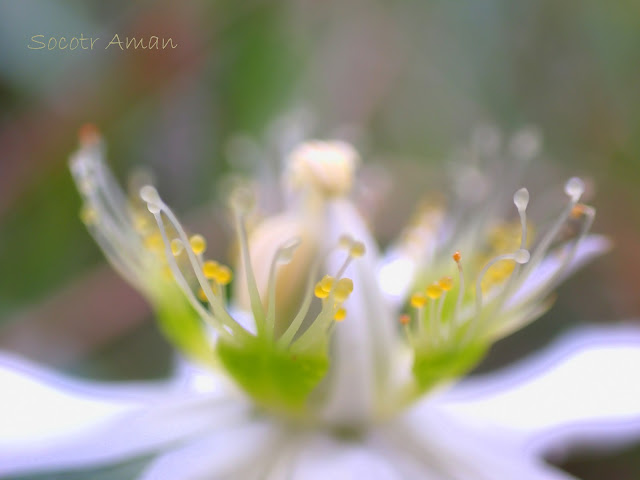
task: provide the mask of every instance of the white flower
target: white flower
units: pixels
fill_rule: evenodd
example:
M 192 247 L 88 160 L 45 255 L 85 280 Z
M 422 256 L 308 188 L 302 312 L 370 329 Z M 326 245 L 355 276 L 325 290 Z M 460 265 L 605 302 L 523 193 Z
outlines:
M 592 329 L 560 342 L 550 353 L 525 366 L 451 385 L 481 360 L 493 342 L 539 316 L 549 305 L 549 293 L 571 270 L 608 247 L 604 238 L 587 235 L 595 210 L 579 202 L 584 187 L 578 178 L 566 182 L 568 204 L 551 227 L 534 241 L 526 212 L 530 194 L 522 188 L 513 196 L 519 222 L 497 224 L 489 199 L 475 217 L 449 216 L 436 204 L 422 210 L 385 259 L 349 196 L 359 158 L 353 148 L 342 142 L 309 142 L 292 151 L 283 179 L 289 201 L 284 211 L 249 224 L 254 200 L 247 188 L 239 187 L 230 195 L 240 252 L 231 302 L 226 291 L 233 278 L 231 268 L 206 258 L 206 239 L 188 234 L 152 186 L 138 187 L 142 201 L 125 198 L 101 160 L 101 141 L 95 132 L 85 132 L 82 147 L 72 160 L 72 171 L 85 201 L 82 217 L 111 262 L 153 305 L 164 333 L 187 356 L 203 365 L 202 369 L 184 366 L 174 379 L 163 384 L 100 386 L 61 378 L 8 356 L 1 361 L 0 384 L 6 385 L 0 408 L 5 417 L 0 435 L 0 474 L 102 465 L 143 455 L 157 454 L 142 474 L 142 479 L 281 478 L 551 479 L 567 477 L 542 463 L 540 455 L 576 439 L 623 438 L 640 432 L 640 388 L 625 380 L 640 362 L 640 332 L 628 326 L 613 331 Z M 531 156 L 535 150 L 527 136 L 512 141 L 513 156 Z

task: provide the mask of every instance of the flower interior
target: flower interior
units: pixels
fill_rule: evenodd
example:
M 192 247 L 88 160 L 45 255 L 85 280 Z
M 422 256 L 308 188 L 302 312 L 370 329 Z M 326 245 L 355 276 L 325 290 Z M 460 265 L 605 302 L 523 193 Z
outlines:
M 347 203 L 356 177 L 357 152 L 345 142 L 306 142 L 293 151 L 283 178 L 294 192 L 292 214 L 297 219 L 300 235 L 261 238 L 260 229 L 249 230 L 247 220 L 254 203 L 251 192 L 243 186 L 234 190 L 230 199 L 239 254 L 235 275 L 229 266 L 207 257 L 207 243 L 203 235 L 188 232 L 152 185 L 135 182 L 129 198 L 123 193 L 102 161 L 102 142 L 96 130 L 87 126 L 81 133 L 81 147 L 72 160 L 72 171 L 84 201 L 81 218 L 118 271 L 147 296 L 157 313 L 162 331 L 184 354 L 213 368 L 222 368 L 258 407 L 293 420 L 322 421 L 324 403 L 329 403 L 331 383 L 336 361 L 334 335 L 343 335 L 341 322 L 359 322 L 364 331 L 376 322 L 386 322 L 385 311 L 371 311 L 363 318 L 350 318 L 350 300 L 366 304 L 386 297 L 385 286 L 397 281 L 388 266 L 379 269 L 379 279 L 370 273 L 349 275 L 363 259 L 378 263 L 365 238 L 355 238 L 348 230 L 334 236 L 328 234 L 340 224 L 332 215 Z M 389 320 L 389 338 L 373 338 L 393 346 L 383 354 L 372 349 L 369 368 L 376 386 L 372 417 L 381 418 L 402 409 L 422 395 L 467 373 L 481 361 L 492 343 L 542 314 L 549 306 L 551 290 L 566 273 L 596 214 L 593 208 L 579 203 L 584 190 L 583 182 L 574 177 L 564 185 L 569 202 L 548 230 L 537 239 L 527 217 L 529 192 L 523 187 L 512 196 L 519 219 L 515 224 L 503 223 L 446 236 L 442 233 L 445 213 L 441 206 L 422 208 L 399 243 L 403 262 L 411 264 L 410 272 L 402 281 L 411 286 Z M 304 287 L 280 274 L 306 241 L 311 245 L 300 264 L 304 270 Z M 275 253 L 267 259 L 254 255 L 256 243 L 271 243 Z M 232 304 L 230 291 L 246 293 L 247 305 Z M 257 277 L 255 265 L 263 265 L 267 281 Z M 574 226 L 570 236 L 561 238 L 568 226 Z M 329 259 L 342 258 L 331 270 Z M 423 255 L 428 245 L 431 255 Z

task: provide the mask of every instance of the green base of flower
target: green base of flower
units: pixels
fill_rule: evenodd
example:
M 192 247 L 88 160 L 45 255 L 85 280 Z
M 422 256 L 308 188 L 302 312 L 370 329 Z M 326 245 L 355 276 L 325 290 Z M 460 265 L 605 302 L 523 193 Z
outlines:
M 457 345 L 448 345 L 449 348 L 445 348 L 416 352 L 413 367 L 413 374 L 420 394 L 424 393 L 429 390 L 440 384 L 460 377 L 467 373 L 477 365 L 487 353 L 489 345 L 484 342 L 480 343 L 469 343 L 463 346 Z
M 318 348 L 302 354 L 282 349 L 272 342 L 260 337 L 251 337 L 240 345 L 218 340 L 217 352 L 222 364 L 228 373 L 243 390 L 252 397 L 257 404 L 267 409 L 289 415 L 302 412 L 310 394 L 327 373 L 329 364 L 326 348 Z

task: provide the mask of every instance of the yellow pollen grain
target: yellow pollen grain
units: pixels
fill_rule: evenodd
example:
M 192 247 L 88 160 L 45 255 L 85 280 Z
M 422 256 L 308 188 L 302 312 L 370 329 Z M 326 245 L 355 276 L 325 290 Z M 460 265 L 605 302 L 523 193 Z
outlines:
M 438 282 L 439 287 L 444 291 L 448 291 L 452 289 L 453 285 L 453 280 L 452 278 L 447 276 L 448 277 L 442 277 Z
M 342 235 L 339 239 L 338 244 L 340 248 L 349 249 L 355 241 L 349 236 L 347 235 Z
M 426 303 L 426 298 L 424 294 L 420 292 L 419 292 L 412 294 L 410 301 L 411 306 L 415 308 L 423 308 Z
M 233 275 L 230 268 L 224 265 L 220 265 L 217 269 L 215 276 L 213 278 L 218 284 L 222 285 L 226 285 L 230 283 L 232 279 Z
M 334 282 L 334 278 L 333 277 L 329 275 L 325 275 L 319 283 L 319 284 L 323 290 L 327 293 L 329 293 L 330 292 Z
M 353 281 L 349 278 L 344 277 L 338 280 L 334 293 L 336 301 L 341 303 L 345 301 L 353 291 Z
M 82 222 L 86 225 L 91 225 L 96 223 L 98 216 L 97 212 L 93 207 L 86 206 L 81 209 L 80 216 Z
M 171 269 L 167 264 L 162 270 L 163 277 L 167 280 L 171 280 L 174 278 L 173 273 Z
M 437 299 L 442 295 L 443 291 L 443 289 L 436 283 L 434 283 L 425 288 L 425 295 L 431 299 Z
M 574 219 L 578 219 L 580 218 L 585 214 L 586 208 L 584 204 L 577 204 L 572 208 L 571 213 L 571 217 Z
M 170 244 L 172 253 L 174 256 L 178 256 L 183 251 L 184 247 L 184 246 L 181 240 L 177 238 L 174 238 L 171 242 Z
M 336 312 L 334 315 L 334 320 L 338 322 L 339 322 L 343 321 L 346 317 L 347 312 L 345 308 L 341 307 L 336 311 Z
M 145 237 L 144 243 L 147 249 L 157 252 L 161 251 L 163 247 L 163 241 L 161 236 L 158 232 Z
M 191 248 L 195 254 L 203 254 L 206 249 L 206 241 L 203 236 L 199 234 L 194 234 L 196 235 L 191 236 L 189 240 Z
M 314 293 L 317 298 L 324 299 L 328 297 L 330 293 L 324 290 L 319 282 L 315 287 L 314 289 Z
M 361 257 L 365 254 L 366 248 L 365 250 L 365 245 L 361 242 L 354 242 L 350 248 L 349 253 L 351 257 L 356 258 Z
M 205 277 L 209 279 L 214 279 L 218 273 L 219 265 L 218 263 L 214 261 L 208 260 L 203 263 L 202 270 Z
M 148 229 L 150 223 L 148 217 L 144 215 L 140 214 L 136 214 L 133 219 L 134 221 L 134 228 L 139 232 L 143 232 Z

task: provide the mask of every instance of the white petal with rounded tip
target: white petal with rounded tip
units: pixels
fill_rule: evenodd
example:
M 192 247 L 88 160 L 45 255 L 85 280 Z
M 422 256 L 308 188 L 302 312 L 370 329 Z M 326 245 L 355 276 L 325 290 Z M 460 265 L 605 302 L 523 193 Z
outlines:
M 454 421 L 434 404 L 413 410 L 403 419 L 387 427 L 381 440 L 389 443 L 382 451 L 397 457 L 397 465 L 403 472 L 422 471 L 419 476 L 412 475 L 408 477 L 438 480 L 492 480 L 501 479 L 536 480 L 567 480 L 571 477 L 542 463 L 532 456 L 514 448 L 507 437 L 497 435 L 492 430 L 475 431 Z
M 511 433 L 527 449 L 538 452 L 577 444 L 595 447 L 606 447 L 640 438 L 640 326 L 620 325 L 616 327 L 590 327 L 564 337 L 545 351 L 519 365 L 494 373 L 464 381 L 437 400 L 449 412 L 469 424 L 481 429 L 499 429 Z
M 611 242 L 606 237 L 599 235 L 590 235 L 581 239 L 577 249 L 573 258 L 560 276 L 551 284 L 549 282 L 553 277 L 558 269 L 561 265 L 563 260 L 561 256 L 549 255 L 535 268 L 518 289 L 508 300 L 505 308 L 508 309 L 527 301 L 542 293 L 551 289 L 585 264 L 594 258 L 607 252 L 611 247 Z
M 141 476 L 139 480 L 204 480 L 228 478 L 248 478 L 251 471 L 257 468 L 264 474 L 272 460 L 266 453 L 277 454 L 274 450 L 283 432 L 275 425 L 265 422 L 251 422 L 247 417 L 246 421 L 230 428 L 224 428 L 162 455 L 152 462 Z
M 353 279 L 354 291 L 345 304 L 348 317 L 335 328 L 332 341 L 332 361 L 327 379 L 328 393 L 325 414 L 327 421 L 356 424 L 366 422 L 372 413 L 373 405 L 378 389 L 384 388 L 384 381 L 389 374 L 394 344 L 398 341 L 389 307 L 382 296 L 376 280 L 376 267 L 378 260 L 378 248 L 363 220 L 351 203 L 341 198 L 327 204 L 327 238 L 330 246 L 336 244 L 339 237 L 346 234 L 365 244 L 366 252 L 363 257 L 354 259 L 344 275 Z M 343 260 L 344 256 L 331 265 L 330 271 L 335 271 Z
M 246 415 L 247 406 L 219 391 L 197 394 L 190 390 L 182 390 L 173 381 L 162 384 L 118 384 L 96 383 L 74 380 L 30 364 L 13 356 L 1 355 L 0 360 L 0 383 L 3 393 L 0 398 L 0 474 L 70 468 L 102 464 L 128 458 L 158 449 Z

